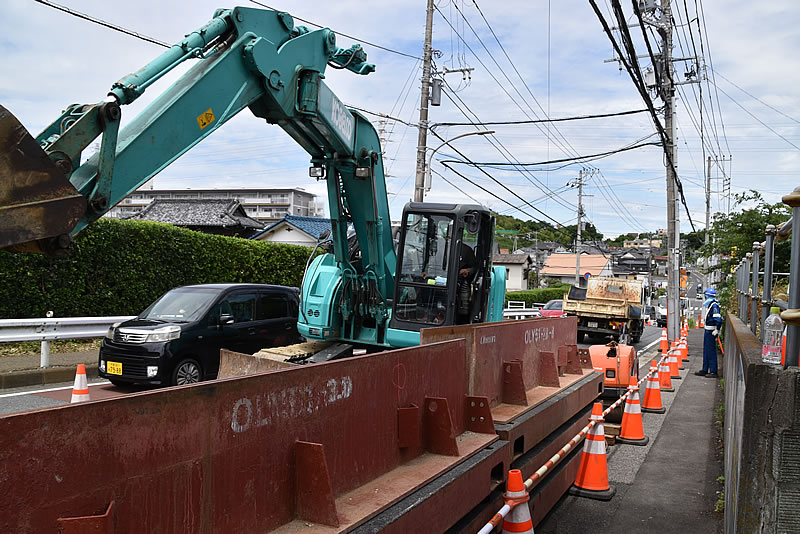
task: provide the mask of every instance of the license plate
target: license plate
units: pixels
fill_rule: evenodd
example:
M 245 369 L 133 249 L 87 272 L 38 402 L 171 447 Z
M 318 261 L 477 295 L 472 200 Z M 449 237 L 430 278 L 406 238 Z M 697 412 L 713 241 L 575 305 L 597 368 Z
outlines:
M 589 328 L 597 328 L 599 323 L 590 321 L 586 323 Z
M 122 375 L 122 363 L 118 362 L 114 362 L 108 361 L 107 364 L 107 373 L 115 375 Z

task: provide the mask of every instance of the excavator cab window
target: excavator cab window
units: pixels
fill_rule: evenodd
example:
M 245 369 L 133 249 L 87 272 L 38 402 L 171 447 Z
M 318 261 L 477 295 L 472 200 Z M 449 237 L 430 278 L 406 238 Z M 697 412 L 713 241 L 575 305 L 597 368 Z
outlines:
M 395 316 L 400 320 L 437 326 L 444 324 L 447 319 L 448 283 L 454 221 L 452 217 L 444 215 L 408 213 L 404 223 L 404 238 L 401 251 L 402 263 L 398 278 L 400 287 L 399 300 L 395 306 Z

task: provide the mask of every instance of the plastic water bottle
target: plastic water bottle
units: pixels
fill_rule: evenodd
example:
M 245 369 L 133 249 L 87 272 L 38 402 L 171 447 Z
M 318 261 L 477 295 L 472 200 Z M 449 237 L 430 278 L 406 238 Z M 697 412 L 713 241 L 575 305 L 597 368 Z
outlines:
M 777 364 L 781 364 L 782 338 L 784 325 L 780 315 L 780 309 L 772 306 L 770 315 L 766 319 L 764 327 L 764 337 L 762 353 L 762 360 L 764 363 Z

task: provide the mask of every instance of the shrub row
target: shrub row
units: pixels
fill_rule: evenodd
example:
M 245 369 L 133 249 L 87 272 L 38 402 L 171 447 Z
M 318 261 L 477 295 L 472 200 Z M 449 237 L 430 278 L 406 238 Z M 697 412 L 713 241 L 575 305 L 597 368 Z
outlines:
M 53 258 L 36 254 L 12 254 L 0 251 L 0 318 L 19 318 L 42 317 L 51 309 L 56 317 L 130 315 L 138 314 L 162 293 L 176 286 L 201 283 L 267 283 L 299 287 L 310 250 L 306 247 L 268 243 L 202 233 L 154 222 L 100 219 L 76 237 L 71 255 L 63 258 Z
M 508 301 L 524 301 L 527 307 L 532 307 L 536 303 L 545 303 L 551 300 L 558 299 L 562 299 L 569 290 L 570 284 L 559 284 L 546 288 L 507 292 L 505 301 L 507 306 Z

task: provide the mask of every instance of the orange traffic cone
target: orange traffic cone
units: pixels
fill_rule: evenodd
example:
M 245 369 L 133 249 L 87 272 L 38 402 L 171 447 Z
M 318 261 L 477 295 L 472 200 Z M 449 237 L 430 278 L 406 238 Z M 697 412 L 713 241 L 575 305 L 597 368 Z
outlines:
M 503 520 L 503 534 L 519 533 L 526 534 L 534 534 L 532 520 L 528 503 L 529 497 L 523 482 L 521 471 L 517 469 L 511 469 L 509 473 L 506 492 L 503 497 L 508 505 L 509 501 L 517 503 Z
M 659 372 L 660 390 L 670 392 L 674 391 L 671 381 L 671 374 L 669 366 L 666 360 L 659 362 Z
M 702 314 L 698 314 L 697 328 L 704 328 L 704 322 L 703 324 Z
M 670 375 L 673 380 L 681 379 L 681 376 L 679 370 L 678 360 L 675 349 L 670 349 L 668 353 L 668 357 L 667 361 L 670 371 Z
M 681 344 L 680 340 L 675 340 L 672 345 L 672 351 L 675 356 L 676 362 L 679 370 L 684 370 L 682 354 L 681 349 Z
M 662 354 L 666 354 L 668 350 L 669 346 L 669 344 L 667 336 L 667 330 L 665 327 L 662 331 L 662 336 L 661 334 L 659 349 L 661 353 Z
M 617 443 L 643 446 L 647 444 L 650 439 L 643 434 L 643 424 L 641 412 L 639 389 L 636 375 L 630 377 L 630 383 L 628 387 L 629 394 L 626 400 L 621 425 L 621 433 L 616 439 Z
M 641 406 L 641 411 L 649 413 L 656 413 L 662 414 L 667 411 L 663 406 L 661 398 L 659 374 L 657 361 L 652 359 L 650 367 L 650 373 L 647 379 L 647 383 L 644 400 Z
M 609 485 L 607 465 L 605 435 L 603 421 L 603 412 L 602 403 L 594 403 L 590 420 L 596 421 L 595 425 L 589 430 L 585 438 L 581 460 L 577 477 L 569 492 L 574 495 L 607 501 L 611 499 L 617 490 Z
M 88 385 L 86 374 L 85 365 L 80 363 L 77 368 L 71 399 L 71 403 L 77 403 L 90 400 Z
M 678 346 L 678 350 L 681 357 L 682 361 L 689 361 L 688 350 L 688 342 L 685 335 L 683 336 L 680 341 Z

